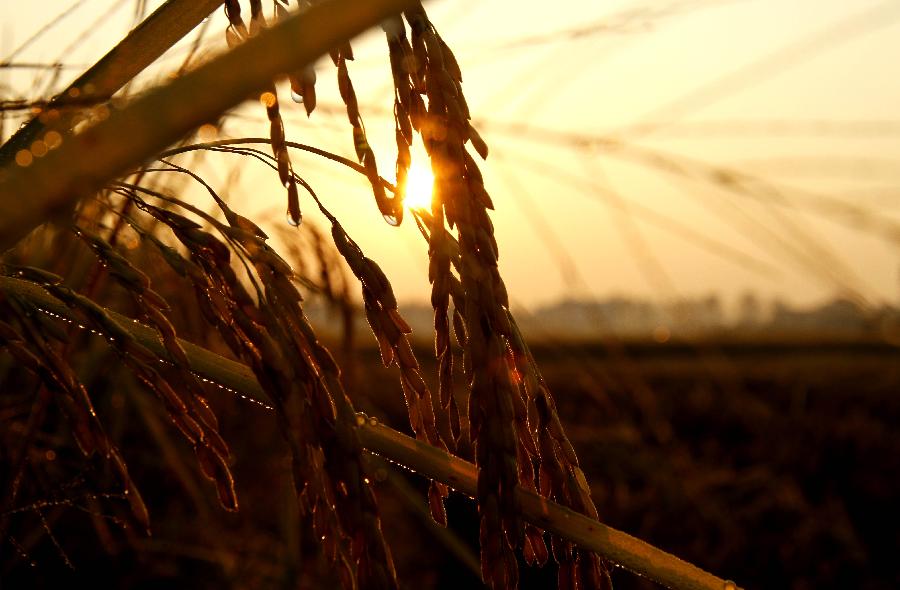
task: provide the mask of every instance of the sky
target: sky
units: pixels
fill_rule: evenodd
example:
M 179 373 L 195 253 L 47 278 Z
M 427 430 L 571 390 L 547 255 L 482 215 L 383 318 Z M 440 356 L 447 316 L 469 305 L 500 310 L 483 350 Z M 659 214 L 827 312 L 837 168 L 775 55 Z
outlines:
M 798 305 L 811 305 L 840 293 L 869 306 L 900 302 L 900 82 L 895 70 L 900 48 L 900 3 L 894 1 L 784 0 L 559 0 L 549 3 L 502 0 L 438 0 L 426 4 L 436 27 L 458 57 L 473 120 L 492 150 L 482 169 L 496 208 L 493 218 L 500 247 L 501 268 L 514 304 L 529 307 L 568 297 L 599 298 L 617 295 L 664 300 L 717 294 L 730 303 L 749 290 Z M 60 61 L 68 66 L 56 78 L 38 70 L 0 68 L 0 90 L 8 98 L 39 98 L 60 89 L 114 45 L 133 24 L 135 2 L 76 0 L 24 3 L 0 2 L 0 61 L 64 10 L 76 8 L 10 60 L 17 63 Z M 394 229 L 383 222 L 363 178 L 317 159 L 296 153 L 294 165 L 339 217 L 364 250 L 384 268 L 401 300 L 428 300 L 427 248 L 411 222 Z M 353 42 L 357 58 L 350 68 L 370 138 L 384 176 L 392 174 L 394 154 L 390 80 L 383 35 L 376 31 Z M 329 61 L 317 62 L 319 109 L 310 117 L 280 88 L 289 139 L 315 144 L 352 158 L 353 146 Z M 273 172 L 242 165 L 238 184 L 227 191 L 238 209 L 274 224 L 284 224 L 284 194 Z M 248 103 L 221 127 L 222 136 L 265 136 L 268 131 L 262 106 Z M 153 86 L 182 64 L 190 36 L 137 81 L 136 89 Z M 209 55 L 222 50 L 224 19 L 219 10 L 208 25 Z M 225 187 L 235 162 L 211 161 L 203 174 Z M 311 223 L 322 222 L 307 202 L 304 213 Z M 421 150 L 414 155 L 414 166 L 428 167 Z M 6 119 L 6 133 L 20 121 Z

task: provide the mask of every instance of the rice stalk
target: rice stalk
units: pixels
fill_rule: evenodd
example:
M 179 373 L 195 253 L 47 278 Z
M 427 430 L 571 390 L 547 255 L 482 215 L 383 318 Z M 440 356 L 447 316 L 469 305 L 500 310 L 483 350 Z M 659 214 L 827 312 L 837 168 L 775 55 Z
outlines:
M 52 98 L 41 110 L 38 116 L 31 119 L 0 147 L 0 166 L 8 165 L 19 150 L 26 149 L 36 140 L 43 136 L 45 143 L 50 132 L 68 134 L 79 106 L 90 106 L 106 101 L 222 4 L 222 0 L 168 0 L 124 38 L 120 43 L 58 95 Z
M 532 523 L 588 550 L 595 551 L 622 567 L 675 590 L 723 590 L 727 582 L 646 543 L 536 494 L 521 489 L 517 492 L 524 518 Z M 477 468 L 471 463 L 369 420 L 355 420 L 359 441 L 365 448 L 430 478 L 434 478 L 467 495 L 474 496 L 477 490 Z M 267 395 L 251 369 L 247 366 L 222 357 L 190 343 L 181 341 L 192 368 L 201 377 L 211 380 L 235 394 L 266 403 Z M 33 282 L 11 277 L 0 277 L 0 291 L 6 295 L 13 294 L 29 304 L 36 313 L 48 313 L 72 320 L 79 318 L 67 306 Z M 132 322 L 115 312 L 109 312 L 110 316 L 118 320 L 138 342 L 162 358 L 166 358 L 166 352 L 152 328 Z
M 54 348 L 44 329 L 32 321 L 16 296 L 5 293 L 0 304 L 0 337 L 4 346 L 18 362 L 38 376 L 43 386 L 57 395 L 56 399 L 70 426 L 74 438 L 82 454 L 86 456 L 97 454 L 105 458 L 117 475 L 124 496 L 128 501 L 134 521 L 145 530 L 150 530 L 150 517 L 140 493 L 131 476 L 119 450 L 109 439 L 97 416 L 88 393 L 70 367 Z M 50 331 L 55 337 L 61 333 Z
M 101 188 L 107 181 L 120 175 L 205 122 L 214 119 L 226 109 L 265 89 L 273 78 L 307 64 L 330 48 L 336 40 L 350 37 L 407 5 L 409 0 L 384 0 L 362 3 L 357 0 L 334 0 L 326 6 L 314 7 L 277 24 L 218 58 L 174 81 L 137 99 L 131 104 L 76 136 L 67 139 L 58 147 L 28 166 L 2 169 L 0 186 L 0 249 L 7 250 L 47 218 L 63 214 L 69 205 Z M 286 46 L 295 47 L 290 54 L 279 49 Z M 79 156 L 90 152 L 94 157 L 87 159 Z M 217 92 L 206 92 L 210 88 L 218 88 Z
M 454 56 L 433 27 L 421 6 L 405 12 L 412 34 L 412 67 L 407 67 L 407 80 L 395 81 L 398 96 L 413 87 L 428 99 L 427 111 L 408 114 L 422 136 L 435 173 L 435 194 L 428 229 L 432 302 L 435 309 L 436 351 L 440 360 L 440 379 L 446 384 L 450 374 L 448 306 L 452 279 L 450 246 L 444 222 L 458 231 L 458 266 L 465 334 L 465 370 L 470 382 L 469 421 L 479 473 L 478 499 L 481 522 L 482 569 L 485 580 L 494 588 L 516 587 L 518 571 L 514 550 L 522 546 L 530 563 L 546 561 L 546 551 L 540 533 L 519 522 L 517 500 L 513 492 L 518 484 L 534 487 L 536 478 L 542 492 L 595 516 L 596 512 L 574 453 L 558 428 L 552 441 L 539 429 L 554 423 L 555 412 L 549 392 L 522 384 L 525 367 L 517 364 L 511 346 L 515 326 L 509 313 L 506 289 L 497 269 L 498 248 L 487 211 L 493 207 L 476 163 L 464 146 L 469 142 L 483 159 L 488 155 L 487 147 L 470 123 L 469 111 L 461 88 L 462 76 Z M 573 551 L 570 545 L 554 540 L 551 548 L 559 567 L 559 588 L 609 586 L 608 572 L 594 554 Z
M 252 298 L 230 268 L 230 247 L 177 213 L 148 204 L 137 192 L 153 194 L 145 188 L 123 186 L 141 209 L 169 227 L 190 253 L 201 272 L 191 275 L 201 308 L 210 304 L 201 303 L 213 293 L 218 294 L 206 312 L 235 353 L 247 360 L 269 396 L 269 402 L 276 410 L 282 434 L 292 450 L 294 483 L 302 514 L 311 519 L 324 544 L 324 552 L 336 566 L 345 587 L 396 587 L 396 581 L 390 554 L 383 539 L 373 494 L 363 482 L 360 448 L 353 427 L 356 415 L 341 385 L 336 364 L 317 340 L 300 307 L 300 295 L 290 281 L 291 268 L 264 243 L 265 235 L 251 222 L 233 212 L 219 201 L 229 225 L 214 223 L 256 276 L 250 280 L 256 292 Z
M 470 121 L 459 64 L 420 5 L 399 0 L 302 2 L 298 16 L 288 16 L 276 1 L 276 20 L 268 28 L 260 0 L 250 0 L 249 26 L 243 21 L 239 0 L 226 0 L 228 53 L 117 111 L 106 109 L 93 126 L 60 140 L 46 153 L 0 170 L 0 247 L 8 248 L 48 218 L 62 222 L 46 233 L 68 240 L 67 228 L 94 254 L 91 261 L 73 251 L 70 258 L 93 271 L 83 292 L 40 267 L 9 265 L 0 281 L 0 338 L 17 362 L 37 375 L 44 389 L 56 393 L 82 452 L 106 456 L 116 474 L 136 522 L 149 527 L 149 516 L 119 452 L 109 440 L 62 342 L 66 338 L 46 313 L 62 316 L 104 337 L 132 376 L 153 392 L 175 426 L 194 449 L 202 473 L 214 481 L 223 507 L 238 509 L 228 451 L 206 399 L 212 382 L 256 399 L 273 411 L 282 441 L 288 447 L 297 511 L 321 542 L 321 550 L 344 588 L 397 588 L 399 583 L 363 460 L 364 448 L 419 466 L 430 478 L 429 505 L 433 520 L 446 525 L 444 502 L 451 484 L 478 499 L 481 577 L 495 590 L 517 587 L 519 550 L 529 564 L 544 565 L 552 555 L 558 566 L 558 586 L 565 589 L 610 587 L 608 568 L 596 553 L 678 588 L 730 587 L 725 582 L 600 524 L 585 476 L 556 411 L 554 400 L 517 328 L 498 266 L 499 251 L 489 212 L 494 207 L 470 147 L 484 160 L 489 149 Z M 200 149 L 253 157 L 273 168 L 288 192 L 288 223 L 300 226 L 299 184 L 330 223 L 331 243 L 360 285 L 364 309 L 385 366 L 396 365 L 415 441 L 371 424 L 354 410 L 337 365 L 307 320 L 295 270 L 267 244 L 268 237 L 256 223 L 234 211 L 200 175 L 166 158 Z M 418 132 L 430 157 L 436 185 L 431 212 L 416 212 L 415 220 L 428 244 L 440 408 L 451 439 L 442 439 L 433 403 L 390 283 L 378 264 L 367 256 L 292 165 L 288 148 L 304 149 L 349 166 L 369 179 L 380 214 L 392 225 L 401 224 L 410 146 Z M 354 59 L 348 36 L 380 21 L 387 39 L 394 89 L 396 187 L 380 178 L 347 64 Z M 357 163 L 286 139 L 275 80 L 286 75 L 309 116 L 316 106 L 313 60 L 328 51 L 352 132 Z M 215 330 L 240 365 L 180 340 L 168 305 L 136 262 L 117 247 L 117 236 L 127 225 L 147 252 L 153 250 L 193 293 L 203 326 Z M 247 97 L 258 97 L 266 109 L 271 137 L 193 144 L 158 152 Z M 219 211 L 208 213 L 143 180 L 174 175 L 203 185 Z M 461 349 L 470 406 L 462 413 L 454 396 L 451 326 Z M 149 328 L 116 314 L 103 303 L 106 276 Z M 475 466 L 446 453 L 469 442 L 474 444 Z M 271 144 L 272 155 L 255 148 L 235 146 L 253 143 Z M 70 227 L 71 206 L 78 206 L 75 225 Z M 115 224 L 107 239 L 102 237 L 110 218 Z M 40 511 L 42 528 L 56 541 Z M 331 291 L 331 279 L 323 274 L 321 283 Z M 154 156 L 159 162 L 134 169 Z M 132 181 L 115 178 L 137 171 Z M 543 531 L 552 533 L 548 550 Z

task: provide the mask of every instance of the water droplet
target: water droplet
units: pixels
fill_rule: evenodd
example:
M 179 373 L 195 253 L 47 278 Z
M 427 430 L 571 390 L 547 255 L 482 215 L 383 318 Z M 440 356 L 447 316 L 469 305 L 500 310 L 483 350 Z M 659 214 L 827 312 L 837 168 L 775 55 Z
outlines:
M 361 426 L 365 424 L 366 420 L 366 416 L 364 413 L 358 412 L 356 415 L 356 422 L 358 426 Z
M 376 426 L 378 423 L 378 419 L 374 417 L 370 417 L 368 420 L 369 425 L 372 426 Z
M 286 216 L 286 220 L 288 224 L 294 227 L 299 227 L 302 221 L 302 216 L 299 216 L 299 217 L 295 219 L 289 212 Z
M 49 149 L 53 149 L 57 148 L 61 144 L 63 140 L 61 134 L 55 131 L 49 131 L 45 136 L 44 141 Z
M 738 587 L 737 587 L 736 583 L 730 580 L 726 580 L 723 585 L 723 590 L 737 590 Z
M 400 222 L 396 216 L 392 214 L 384 214 L 383 217 L 386 222 L 390 225 L 395 227 L 400 225 Z
M 274 106 L 277 102 L 277 98 L 275 94 L 271 92 L 267 91 L 261 94 L 259 98 L 260 101 L 265 107 L 270 108 Z
M 203 141 L 212 141 L 217 137 L 218 133 L 218 129 L 215 125 L 207 123 L 203 125 L 198 128 L 197 133 L 198 137 Z
M 303 104 L 304 100 L 302 95 L 292 90 L 291 91 L 291 97 L 294 102 L 299 104 Z
M 42 140 L 35 140 L 31 145 L 30 152 L 36 157 L 43 157 L 50 150 L 46 143 Z
M 24 150 L 20 150 L 16 153 L 15 160 L 18 166 L 22 167 L 26 167 L 30 165 L 33 161 L 33 154 L 28 150 L 22 149 Z

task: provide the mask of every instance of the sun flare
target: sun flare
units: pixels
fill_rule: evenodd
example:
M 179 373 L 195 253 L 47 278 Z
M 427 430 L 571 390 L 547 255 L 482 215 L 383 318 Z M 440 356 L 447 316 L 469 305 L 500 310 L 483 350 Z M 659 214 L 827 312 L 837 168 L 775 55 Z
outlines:
M 434 180 L 433 175 L 427 160 L 424 162 L 413 160 L 408 172 L 404 204 L 409 210 L 420 209 L 430 209 L 432 197 Z

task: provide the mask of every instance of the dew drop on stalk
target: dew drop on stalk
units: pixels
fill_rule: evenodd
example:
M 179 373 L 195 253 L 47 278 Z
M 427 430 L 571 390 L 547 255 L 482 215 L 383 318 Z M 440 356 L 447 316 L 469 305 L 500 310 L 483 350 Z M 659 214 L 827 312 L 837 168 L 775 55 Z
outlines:
M 386 222 L 390 225 L 395 227 L 400 225 L 400 221 L 395 215 L 391 214 L 384 214 L 383 217 Z
M 61 134 L 55 131 L 50 131 L 45 135 L 44 140 L 45 143 L 49 149 L 54 149 L 60 146 L 62 142 L 62 138 Z
M 299 104 L 303 104 L 304 100 L 303 96 L 295 91 L 291 90 L 291 94 L 290 92 L 291 97 L 294 102 Z
M 22 149 L 17 152 L 15 158 L 16 163 L 21 167 L 26 167 L 30 165 L 33 160 L 33 156 L 29 150 Z
M 737 590 L 737 586 L 734 582 L 730 580 L 726 580 L 723 585 L 723 590 Z
M 42 157 L 48 153 L 49 148 L 44 141 L 39 139 L 35 141 L 31 144 L 31 153 L 36 157 Z
M 294 227 L 299 227 L 302 222 L 302 216 L 299 216 L 296 218 L 289 213 L 286 213 L 286 220 L 288 224 Z

